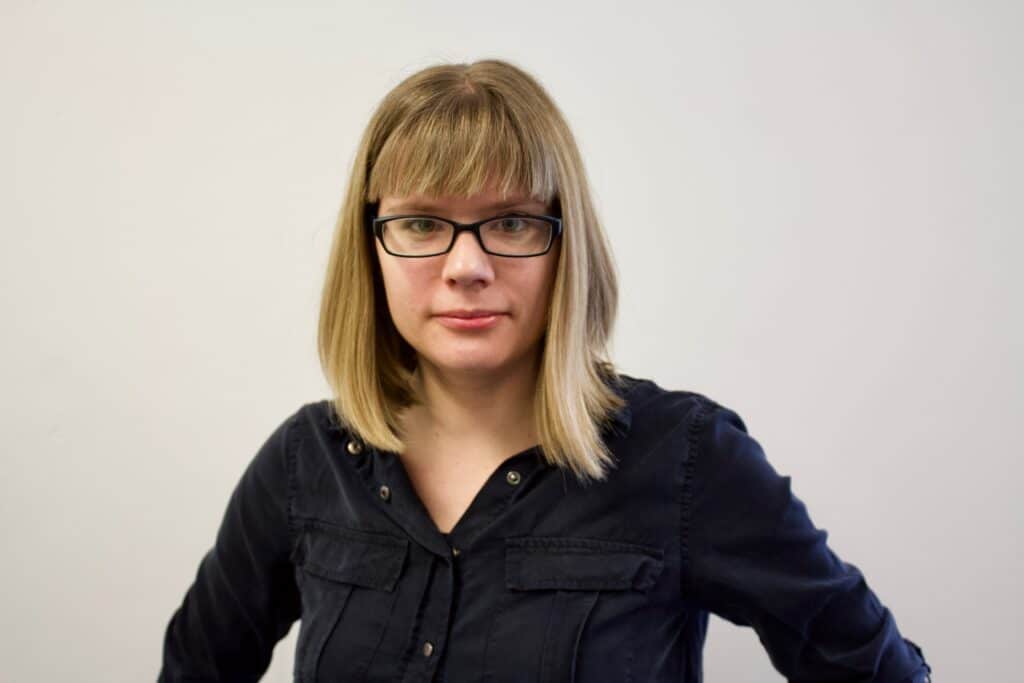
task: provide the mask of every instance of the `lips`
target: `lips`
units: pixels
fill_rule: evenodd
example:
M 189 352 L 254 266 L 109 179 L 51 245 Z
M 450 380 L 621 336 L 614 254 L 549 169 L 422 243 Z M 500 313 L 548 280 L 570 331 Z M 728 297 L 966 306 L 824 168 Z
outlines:
M 454 309 L 456 310 L 444 311 L 435 315 L 445 317 L 467 319 L 487 317 L 504 314 L 500 311 L 479 309 Z
M 436 315 L 437 322 L 450 329 L 458 331 L 475 331 L 493 329 L 503 318 L 505 313 L 480 310 L 457 310 L 446 312 Z

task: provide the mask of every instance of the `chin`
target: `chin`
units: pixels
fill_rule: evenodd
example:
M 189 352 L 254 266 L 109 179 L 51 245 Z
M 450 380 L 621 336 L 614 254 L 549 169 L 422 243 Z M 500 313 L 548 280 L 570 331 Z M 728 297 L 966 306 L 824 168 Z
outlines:
M 462 357 L 458 358 L 444 358 L 435 364 L 442 370 L 459 371 L 493 371 L 502 367 L 504 363 L 501 359 L 483 358 L 475 358 Z
M 424 354 L 428 361 L 442 370 L 461 371 L 492 371 L 500 368 L 508 362 L 509 358 L 504 354 L 496 354 L 493 349 L 486 349 L 482 348 L 459 350 L 455 344 L 439 353 L 428 353 Z

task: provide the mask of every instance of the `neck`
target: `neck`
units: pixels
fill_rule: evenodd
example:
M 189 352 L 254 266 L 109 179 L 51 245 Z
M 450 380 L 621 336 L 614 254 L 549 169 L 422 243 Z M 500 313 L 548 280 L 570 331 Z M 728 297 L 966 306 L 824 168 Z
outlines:
M 421 358 L 414 376 L 414 386 L 423 403 L 410 410 L 410 418 L 416 423 L 419 434 L 428 433 L 435 439 L 467 443 L 536 442 L 533 409 L 539 356 L 535 353 L 525 355 L 520 361 L 498 371 L 483 373 L 476 371 L 452 371 L 433 365 Z

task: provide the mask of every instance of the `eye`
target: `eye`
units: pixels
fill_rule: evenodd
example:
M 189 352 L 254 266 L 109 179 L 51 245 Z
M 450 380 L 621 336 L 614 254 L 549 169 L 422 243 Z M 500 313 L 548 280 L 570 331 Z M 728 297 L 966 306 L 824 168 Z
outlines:
M 500 229 L 507 232 L 516 232 L 526 228 L 526 220 L 518 217 L 502 217 L 497 222 Z
M 404 231 L 420 234 L 426 234 L 437 230 L 441 227 L 438 221 L 428 218 L 421 218 L 418 217 L 400 220 L 399 224 Z

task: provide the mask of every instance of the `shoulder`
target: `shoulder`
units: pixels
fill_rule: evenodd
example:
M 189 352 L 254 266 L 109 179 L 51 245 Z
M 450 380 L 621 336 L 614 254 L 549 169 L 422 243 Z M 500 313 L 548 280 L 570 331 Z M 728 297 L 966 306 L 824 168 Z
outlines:
M 346 435 L 347 431 L 340 425 L 334 411 L 332 402 L 328 399 L 306 401 L 294 408 L 268 429 L 259 459 L 266 460 L 290 459 L 298 450 L 301 444 L 312 439 L 322 440 L 326 437 Z
M 736 410 L 699 391 L 665 388 L 650 380 L 641 379 L 634 382 L 629 398 L 634 414 L 634 441 L 642 452 L 656 452 L 662 454 L 653 460 L 671 469 L 676 475 L 665 479 L 683 487 L 680 497 L 684 509 L 683 518 L 700 517 L 704 519 L 733 519 L 731 510 L 757 510 L 765 516 L 779 515 L 790 504 L 791 477 L 780 474 L 769 460 L 760 442 L 750 434 L 744 420 Z
M 348 435 L 349 431 L 339 418 L 332 400 L 328 398 L 322 398 L 302 403 L 285 421 L 293 439 L 304 440 L 313 437 L 335 437 Z
M 747 425 L 738 411 L 701 391 L 667 388 L 652 380 L 624 375 L 627 389 L 624 395 L 628 402 L 632 425 L 630 442 L 640 451 L 667 452 L 671 454 L 666 464 L 674 466 L 682 465 L 684 472 L 683 480 L 692 485 L 694 479 L 716 480 L 722 477 L 740 476 L 749 479 L 772 478 L 774 473 L 758 441 L 748 433 Z
M 705 393 L 691 389 L 668 388 L 651 379 L 632 376 L 620 373 L 623 389 L 622 394 L 627 400 L 634 419 L 640 428 L 659 432 L 658 427 L 675 430 L 682 428 L 697 432 L 707 429 L 709 423 L 725 421 L 737 424 L 745 431 L 746 427 L 738 413 Z

